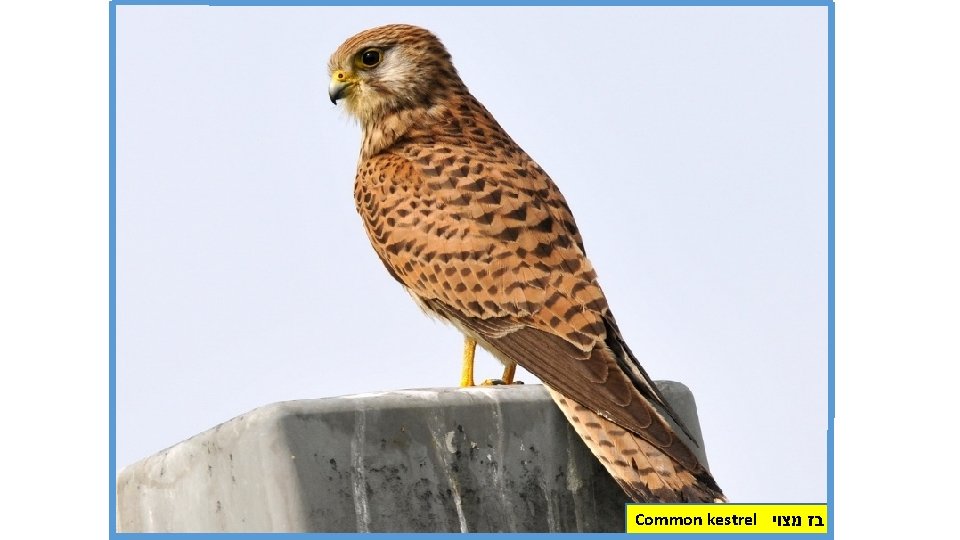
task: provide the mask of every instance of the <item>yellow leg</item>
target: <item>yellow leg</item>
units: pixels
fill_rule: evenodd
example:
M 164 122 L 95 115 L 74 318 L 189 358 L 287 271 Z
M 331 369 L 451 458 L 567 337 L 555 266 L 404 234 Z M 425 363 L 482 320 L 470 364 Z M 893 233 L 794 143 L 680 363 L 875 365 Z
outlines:
M 474 358 L 476 346 L 476 340 L 465 336 L 464 342 L 464 346 L 462 372 L 460 384 L 460 387 L 470 387 L 474 386 Z
M 517 365 L 516 363 L 511 363 L 510 365 L 505 367 L 502 377 L 502 380 L 504 384 L 508 385 L 513 383 L 514 378 Z

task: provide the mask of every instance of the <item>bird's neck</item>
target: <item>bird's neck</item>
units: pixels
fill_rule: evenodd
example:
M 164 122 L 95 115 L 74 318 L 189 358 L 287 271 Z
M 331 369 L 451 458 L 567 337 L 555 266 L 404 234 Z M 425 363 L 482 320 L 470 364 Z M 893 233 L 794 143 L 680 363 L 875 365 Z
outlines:
M 469 93 L 465 87 L 461 86 L 450 90 L 435 94 L 431 102 L 389 111 L 372 118 L 360 119 L 363 130 L 363 139 L 360 158 L 361 162 L 389 149 L 405 138 L 418 137 L 429 137 L 441 134 L 449 134 L 453 126 L 459 126 L 458 118 L 463 115 L 462 106 L 466 101 L 487 114 L 485 110 Z
M 425 107 L 414 107 L 384 114 L 376 118 L 365 120 L 362 125 L 363 129 L 363 139 L 361 149 L 360 161 L 362 162 L 380 153 L 389 148 L 416 126 L 421 126 L 432 120 L 431 108 Z

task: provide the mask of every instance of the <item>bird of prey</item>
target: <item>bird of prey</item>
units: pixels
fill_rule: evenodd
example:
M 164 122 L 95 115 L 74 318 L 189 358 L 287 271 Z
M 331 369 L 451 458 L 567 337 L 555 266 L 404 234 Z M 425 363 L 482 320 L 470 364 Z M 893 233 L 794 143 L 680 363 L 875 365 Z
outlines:
M 363 136 L 355 182 L 355 203 L 372 245 L 390 274 L 402 284 L 423 310 L 452 324 L 466 336 L 461 386 L 473 385 L 473 354 L 477 343 L 506 365 L 502 382 L 510 383 L 517 363 L 540 379 L 581 438 L 635 502 L 724 502 L 720 488 L 664 417 L 669 416 L 686 430 L 624 341 L 584 248 L 584 242 L 565 199 L 546 172 L 519 147 L 464 85 L 442 41 L 428 30 L 408 25 L 387 25 L 363 31 L 345 41 L 330 57 L 329 97 L 360 122 Z

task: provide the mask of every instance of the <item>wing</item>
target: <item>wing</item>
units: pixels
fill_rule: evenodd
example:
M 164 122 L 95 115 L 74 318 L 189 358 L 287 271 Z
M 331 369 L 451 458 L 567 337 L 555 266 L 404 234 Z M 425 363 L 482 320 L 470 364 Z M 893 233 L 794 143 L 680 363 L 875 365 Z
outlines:
M 541 168 L 520 151 L 506 158 L 419 145 L 417 149 L 381 154 L 364 162 L 358 171 L 354 195 L 372 244 L 390 273 L 425 307 L 451 321 L 498 357 L 518 363 L 550 387 L 650 442 L 690 470 L 699 469 L 697 460 L 667 424 L 658 409 L 666 412 L 686 431 L 623 341 L 584 249 L 578 229 L 563 196 Z

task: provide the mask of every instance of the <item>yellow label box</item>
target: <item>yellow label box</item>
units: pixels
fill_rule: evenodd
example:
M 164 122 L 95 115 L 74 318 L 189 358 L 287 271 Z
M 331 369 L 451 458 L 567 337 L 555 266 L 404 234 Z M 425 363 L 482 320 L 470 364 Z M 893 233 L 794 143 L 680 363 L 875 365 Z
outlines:
M 827 516 L 827 505 L 823 504 L 626 504 L 626 533 L 780 533 L 826 533 L 828 529 Z

